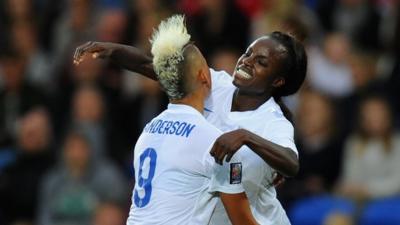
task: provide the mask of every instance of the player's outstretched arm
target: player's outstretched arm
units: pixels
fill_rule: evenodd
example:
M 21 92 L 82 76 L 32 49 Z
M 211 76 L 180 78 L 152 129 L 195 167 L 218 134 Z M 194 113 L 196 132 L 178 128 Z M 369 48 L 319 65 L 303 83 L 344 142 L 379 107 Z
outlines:
M 152 62 L 152 58 L 143 53 L 141 50 L 132 46 L 106 42 L 93 42 L 91 41 L 77 47 L 74 54 L 74 64 L 78 65 L 83 61 L 86 54 L 90 55 L 94 58 L 106 59 L 110 59 L 114 63 L 122 68 L 135 72 L 154 80 L 157 80 L 156 74 L 155 74 Z
M 278 172 L 283 175 L 288 177 L 292 177 L 296 175 L 299 169 L 299 164 L 297 156 L 294 151 L 290 149 L 271 142 L 245 129 L 240 129 L 222 134 L 215 142 L 210 152 L 210 154 L 214 157 L 216 162 L 222 165 L 225 155 L 228 163 L 232 157 L 243 145 L 247 145 L 250 149 L 258 155 L 267 163 Z
M 244 225 L 242 224 L 250 225 L 254 225 L 258 224 L 254 218 L 250 209 L 250 205 L 247 198 L 246 194 L 244 192 L 235 194 L 220 193 L 220 198 L 226 210 L 232 225 Z

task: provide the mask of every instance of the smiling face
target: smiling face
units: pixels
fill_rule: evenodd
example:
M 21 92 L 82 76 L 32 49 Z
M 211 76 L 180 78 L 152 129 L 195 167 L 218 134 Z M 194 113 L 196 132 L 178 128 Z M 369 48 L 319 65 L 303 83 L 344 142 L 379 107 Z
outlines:
M 285 79 L 280 75 L 283 60 L 286 56 L 287 52 L 284 46 L 276 41 L 267 36 L 258 39 L 251 44 L 243 55 L 239 59 L 237 63 L 236 68 L 233 74 L 234 79 L 233 84 L 241 90 L 239 91 L 244 91 L 248 93 L 260 95 L 261 94 L 271 94 L 274 89 L 283 85 L 284 85 Z

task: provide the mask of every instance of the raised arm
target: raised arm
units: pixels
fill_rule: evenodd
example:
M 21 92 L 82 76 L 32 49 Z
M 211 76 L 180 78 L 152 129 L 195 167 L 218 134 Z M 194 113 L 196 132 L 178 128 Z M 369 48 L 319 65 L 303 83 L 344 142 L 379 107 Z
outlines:
M 254 218 L 250 209 L 250 207 L 246 194 L 244 192 L 235 194 L 220 193 L 220 198 L 224 206 L 232 225 L 244 225 L 242 224 L 250 225 L 254 225 L 258 224 Z
M 91 41 L 77 47 L 74 54 L 74 64 L 79 65 L 79 63 L 83 61 L 86 54 L 90 55 L 94 58 L 106 59 L 110 59 L 113 63 L 119 66 L 124 69 L 135 72 L 154 80 L 157 80 L 157 78 L 153 68 L 152 62 L 152 58 L 144 53 L 139 49 L 132 46 L 106 42 L 91 42 Z
M 273 143 L 247 130 L 243 129 L 239 129 L 234 131 L 228 132 L 220 136 L 216 141 L 210 153 L 215 159 L 217 163 L 221 164 L 226 155 L 226 161 L 230 161 L 233 154 L 237 151 L 244 145 L 248 146 L 250 149 L 258 155 L 267 163 L 279 173 L 283 175 L 288 177 L 292 177 L 296 175 L 299 169 L 299 164 L 297 156 L 293 150 L 284 147 Z

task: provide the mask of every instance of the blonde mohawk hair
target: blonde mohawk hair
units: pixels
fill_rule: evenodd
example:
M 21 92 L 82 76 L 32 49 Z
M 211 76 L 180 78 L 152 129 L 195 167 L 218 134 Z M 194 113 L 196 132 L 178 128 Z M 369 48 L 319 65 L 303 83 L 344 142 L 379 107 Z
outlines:
M 151 52 L 153 56 L 153 65 L 159 81 L 170 99 L 180 99 L 184 97 L 184 93 L 180 89 L 181 76 L 179 73 L 179 64 L 184 60 L 183 51 L 184 46 L 188 44 L 190 40 L 190 36 L 187 31 L 185 24 L 185 20 L 183 15 L 174 15 L 166 20 L 162 21 L 158 27 L 154 32 L 150 41 L 152 45 Z

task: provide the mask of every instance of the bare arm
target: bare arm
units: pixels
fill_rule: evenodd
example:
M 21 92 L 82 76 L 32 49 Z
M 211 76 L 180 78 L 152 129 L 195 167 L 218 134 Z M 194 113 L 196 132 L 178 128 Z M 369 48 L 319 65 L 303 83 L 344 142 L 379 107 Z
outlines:
M 232 194 L 220 193 L 220 197 L 226 210 L 230 220 L 233 225 L 254 225 L 258 224 L 254 218 L 251 212 L 250 207 L 246 194 L 243 192 L 236 194 Z
M 284 175 L 288 177 L 292 177 L 296 175 L 299 169 L 299 164 L 297 156 L 295 152 L 289 148 L 283 147 L 267 140 L 255 134 L 245 130 L 247 137 L 244 143 L 246 145 L 262 158 L 266 162 L 272 167 Z
M 139 49 L 132 46 L 106 42 L 88 42 L 76 48 L 74 55 L 74 63 L 77 65 L 84 60 L 84 56 L 87 54 L 91 55 L 94 58 L 109 59 L 115 64 L 123 68 L 140 74 L 154 80 L 157 80 L 157 77 L 154 71 L 152 63 L 152 58 L 144 53 Z
M 247 145 L 250 149 L 262 158 L 265 162 L 284 176 L 291 177 L 296 175 L 299 169 L 299 164 L 297 156 L 291 149 L 275 144 L 247 130 L 243 129 L 239 129 L 224 134 L 219 137 L 214 144 L 213 148 L 211 149 L 210 153 L 215 159 L 217 163 L 222 164 L 222 160 L 226 156 L 226 161 L 230 161 L 230 160 L 234 153 L 240 149 L 243 145 Z

